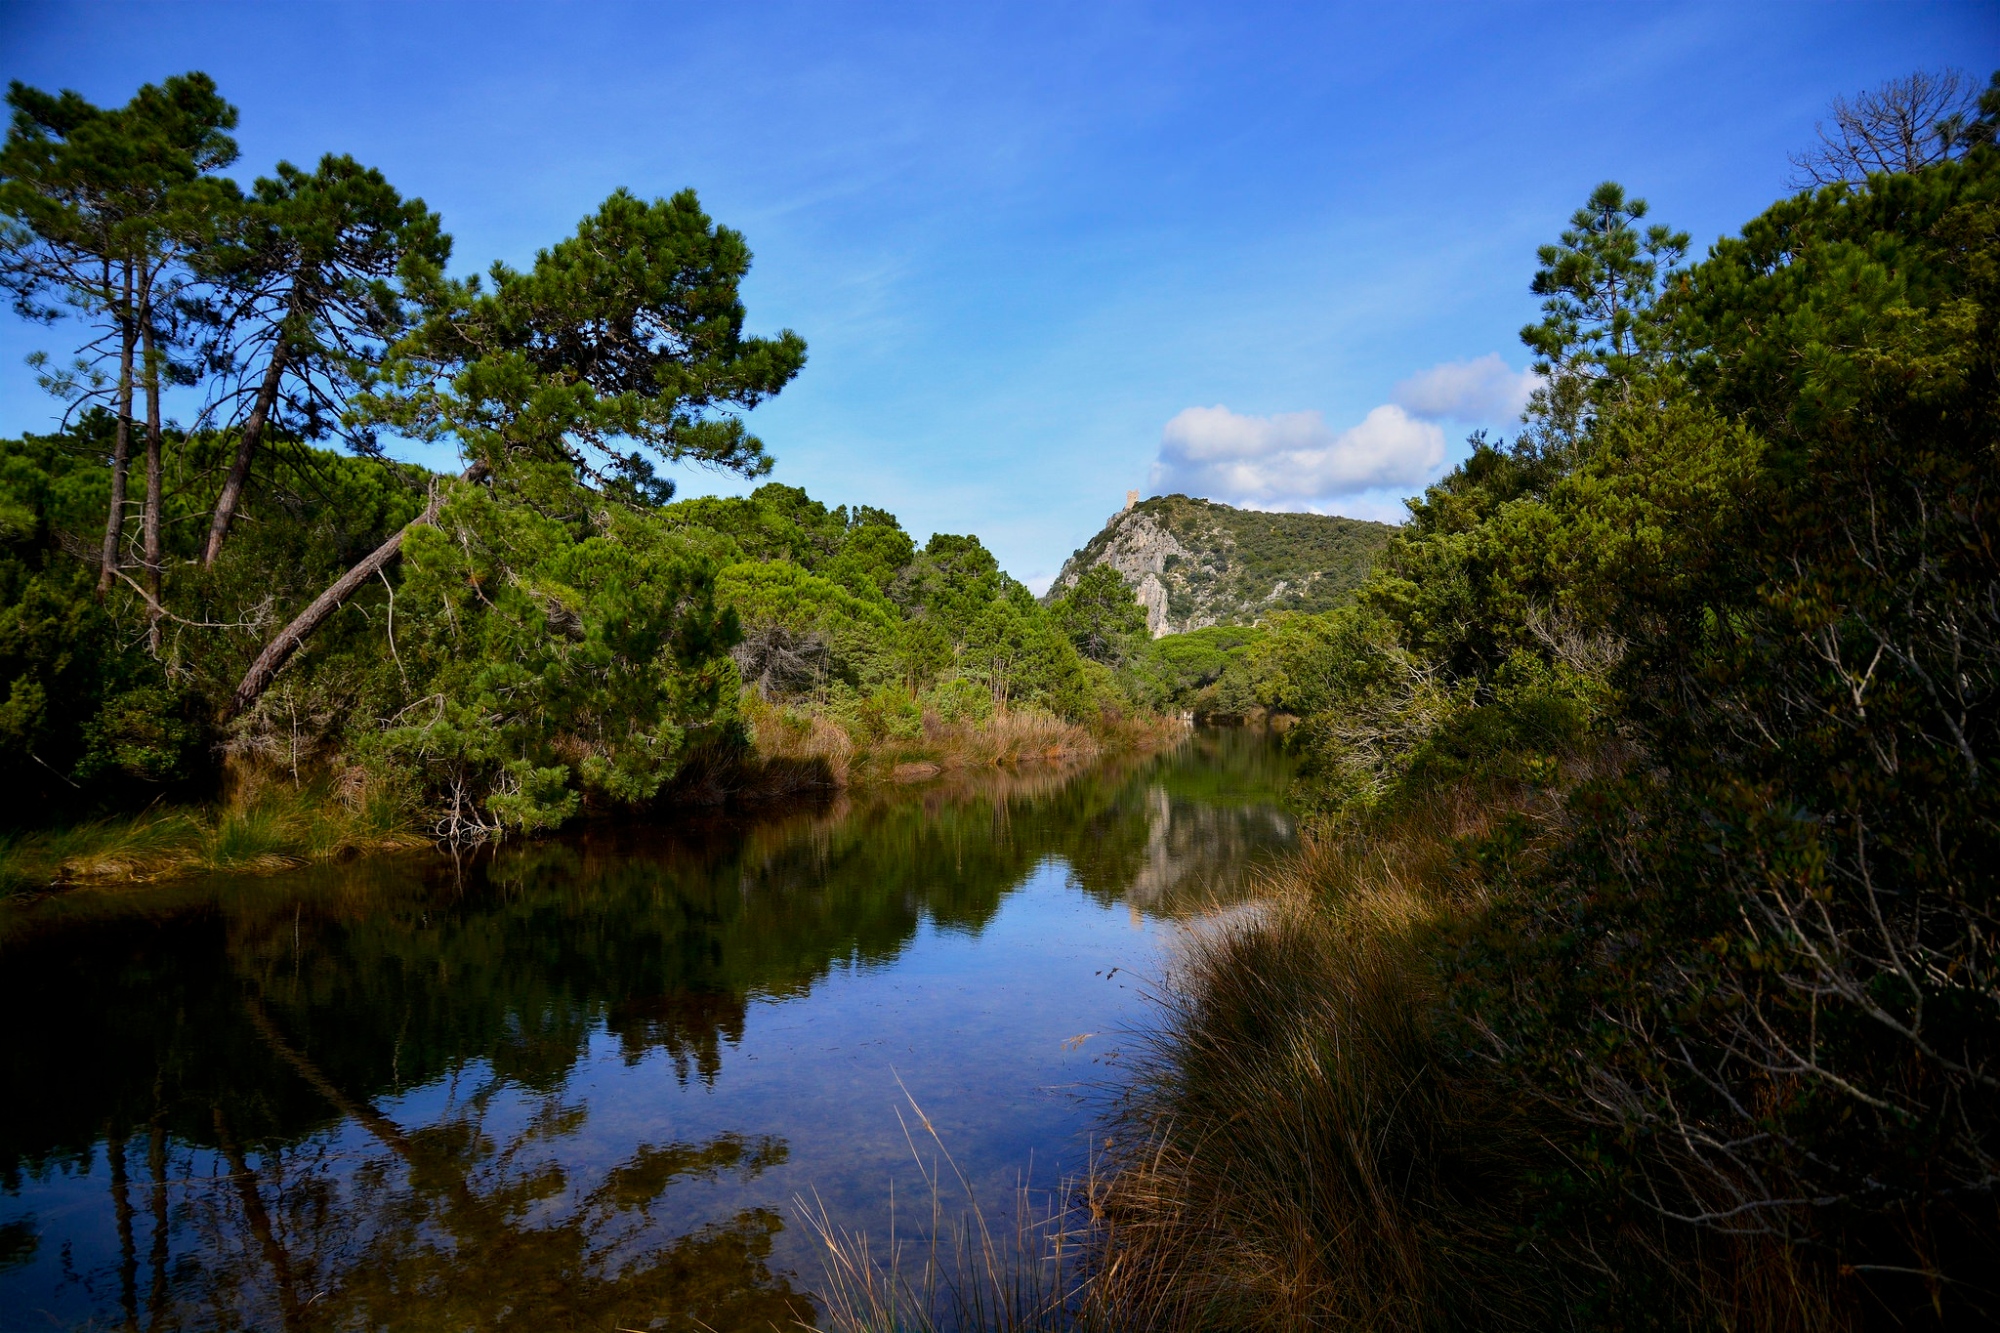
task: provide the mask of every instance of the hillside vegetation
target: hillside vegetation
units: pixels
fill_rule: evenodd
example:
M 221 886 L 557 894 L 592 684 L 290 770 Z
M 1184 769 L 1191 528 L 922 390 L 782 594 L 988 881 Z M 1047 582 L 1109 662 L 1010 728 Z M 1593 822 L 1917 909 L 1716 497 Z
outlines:
M 1358 586 L 1395 529 L 1389 525 L 1334 516 L 1243 510 L 1181 494 L 1146 499 L 1117 515 L 1063 566 L 1048 596 L 1062 596 L 1089 569 L 1102 565 L 1118 571 L 1146 610 L 1148 631 L 1156 637 L 1216 626 L 1254 624 L 1277 612 L 1320 612 L 1336 605 Z

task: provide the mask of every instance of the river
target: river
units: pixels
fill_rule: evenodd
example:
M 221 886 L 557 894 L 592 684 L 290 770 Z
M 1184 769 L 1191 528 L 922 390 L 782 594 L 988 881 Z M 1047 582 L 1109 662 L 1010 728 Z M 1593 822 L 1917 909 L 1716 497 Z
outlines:
M 1080 1172 L 1182 921 L 1241 896 L 1253 867 L 1291 846 L 1283 757 L 1257 732 L 1200 731 L 1172 752 L 1073 769 L 1031 768 L 848 794 L 822 805 L 754 818 L 700 817 L 667 829 L 602 828 L 457 859 L 429 852 L 305 870 L 0 903 L 0 990 L 6 1094 L 0 1098 L 0 1329 L 761 1329 L 810 1319 L 822 1261 L 799 1204 L 878 1239 L 930 1207 L 924 1179 L 942 1144 L 988 1210 Z

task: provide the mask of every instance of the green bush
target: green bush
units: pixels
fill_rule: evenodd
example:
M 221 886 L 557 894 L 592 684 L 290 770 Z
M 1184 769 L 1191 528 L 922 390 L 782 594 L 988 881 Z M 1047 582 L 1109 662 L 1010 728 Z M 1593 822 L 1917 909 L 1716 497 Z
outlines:
M 1826 1271 L 1869 1272 L 1873 1298 L 1905 1311 L 1979 1308 L 1969 1277 L 1992 1242 L 2000 1107 L 1987 1053 L 2000 1048 L 1995 761 L 2000 751 L 2000 455 L 2000 153 L 1982 147 L 1963 160 L 1784 200 L 1683 273 L 1633 278 L 1645 337 L 1619 346 L 1581 322 L 1550 347 L 1549 384 L 1513 448 L 1486 443 L 1418 502 L 1351 608 L 1276 621 L 1256 656 L 1263 699 L 1306 718 L 1295 731 L 1309 807 L 1357 834 L 1452 791 L 1521 811 L 1463 848 L 1480 884 L 1440 966 L 1468 1051 L 1573 1126 L 1561 1187 L 1593 1208 L 1649 1207 L 1665 1226 L 1796 1243 Z

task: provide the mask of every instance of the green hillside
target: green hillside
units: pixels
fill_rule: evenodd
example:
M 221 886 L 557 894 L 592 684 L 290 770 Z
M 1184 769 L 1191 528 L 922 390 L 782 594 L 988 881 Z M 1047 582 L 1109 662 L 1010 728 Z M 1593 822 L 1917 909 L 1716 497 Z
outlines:
M 1395 529 L 1390 525 L 1335 516 L 1244 510 L 1179 494 L 1147 499 L 1114 516 L 1095 537 L 1067 561 L 1047 595 L 1059 597 L 1089 568 L 1104 563 L 1118 570 L 1148 612 L 1148 627 L 1155 636 L 1219 625 L 1254 623 L 1275 611 L 1322 611 L 1339 603 L 1358 586 Z

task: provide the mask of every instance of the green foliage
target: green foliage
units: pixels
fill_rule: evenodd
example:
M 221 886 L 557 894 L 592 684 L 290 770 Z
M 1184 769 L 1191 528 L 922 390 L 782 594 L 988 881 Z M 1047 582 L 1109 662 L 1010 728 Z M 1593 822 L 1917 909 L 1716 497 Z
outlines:
M 739 288 L 752 258 L 742 235 L 709 219 L 691 190 L 649 202 L 621 189 L 523 270 L 496 263 L 484 278 L 448 278 L 449 241 L 436 215 L 348 157 L 327 154 L 311 172 L 283 162 L 247 194 L 214 174 L 233 159 L 235 114 L 204 75 L 146 88 L 119 111 L 14 85 L 12 128 L 0 156 L 1 276 L 30 318 L 72 307 L 97 320 L 76 366 L 44 375 L 77 405 L 110 404 L 63 436 L 0 446 L 0 781 L 32 812 L 108 812 L 175 791 L 212 793 L 222 767 L 253 783 L 273 770 L 373 809 L 388 801 L 452 837 L 552 828 L 590 807 L 641 807 L 655 799 L 696 745 L 718 762 L 743 743 L 742 687 L 786 708 L 802 703 L 878 739 L 911 739 L 934 710 L 960 721 L 1020 708 L 1078 718 L 1121 714 L 1132 691 L 1084 663 L 1061 629 L 974 537 L 935 536 L 922 551 L 886 511 L 827 507 L 788 485 L 675 505 L 659 464 L 692 461 L 755 477 L 772 465 L 742 415 L 789 384 L 806 361 L 798 335 L 750 336 Z M 374 445 L 383 428 L 456 447 L 469 466 L 455 479 L 384 463 Z M 199 385 L 224 414 L 222 430 L 185 433 L 157 419 L 166 381 Z M 136 391 L 146 395 L 147 482 L 138 525 L 125 523 Z M 332 433 L 366 461 L 304 447 Z
M 140 803 L 187 790 L 210 774 L 206 730 L 162 668 L 136 644 L 133 621 L 95 599 L 93 572 L 61 549 L 65 533 L 102 524 L 105 489 L 101 450 L 109 421 L 96 413 L 71 435 L 0 442 L 0 792 L 4 792 L 8 822 L 77 815 L 107 804 Z
M 739 635 L 734 613 L 715 604 L 713 569 L 699 558 L 687 559 L 657 520 L 579 495 L 575 511 L 557 515 L 507 503 L 470 487 L 448 504 L 436 525 L 413 532 L 406 550 L 394 655 L 404 706 L 355 748 L 360 755 L 423 787 L 427 807 L 445 809 L 448 819 L 481 823 L 480 804 L 506 826 L 531 830 L 562 824 L 589 797 L 627 806 L 649 801 L 675 770 L 691 728 L 711 726 L 734 699 L 736 678 L 725 653 Z
M 743 498 L 705 497 L 675 503 L 662 512 L 668 520 L 724 544 L 731 560 L 786 561 L 825 578 L 859 596 L 881 601 L 899 572 L 910 564 L 916 548 L 893 515 L 865 505 L 850 513 L 845 506 L 832 509 L 810 499 L 802 489 L 768 482 Z
M 209 175 L 234 161 L 236 113 L 205 74 L 191 73 L 142 87 L 124 108 L 100 109 L 73 91 L 51 94 L 14 81 L 6 98 L 12 114 L 5 146 L 0 149 L 0 214 L 14 224 L 1 234 L 0 269 L 23 315 L 51 320 L 59 311 L 44 302 L 57 299 L 90 321 L 105 320 L 114 330 L 154 316 L 140 287 L 159 273 L 162 253 L 204 229 L 204 217 L 230 207 L 235 189 Z
M 881 510 L 863 506 L 852 520 L 837 554 L 821 568 L 825 576 L 858 594 L 885 597 L 902 569 L 910 564 L 915 554 L 915 545 L 894 517 Z
M 48 372 L 53 389 L 118 411 L 84 418 L 68 436 L 0 448 L 0 673 L 0 779 L 42 811 L 108 809 L 214 781 L 217 760 L 331 777 L 355 800 L 397 799 L 450 834 L 553 827 L 591 802 L 635 807 L 653 799 L 698 736 L 734 737 L 736 613 L 715 601 L 716 558 L 742 554 L 729 540 L 694 541 L 655 508 L 671 491 L 653 463 L 693 459 L 755 476 L 771 464 L 739 415 L 785 386 L 805 361 L 802 339 L 748 337 L 738 288 L 751 259 L 741 235 L 708 219 L 691 191 L 649 203 L 621 191 L 523 271 L 495 265 L 488 284 L 443 276 L 449 245 L 436 216 L 351 159 L 329 155 L 310 174 L 283 162 L 247 196 L 211 174 L 234 158 L 234 114 L 204 75 L 146 88 L 117 112 L 14 85 L 14 120 L 0 163 L 6 278 L 23 314 L 49 316 L 56 301 L 103 319 L 76 369 Z M 147 446 L 162 465 L 144 500 L 142 584 L 131 579 L 122 525 L 134 382 L 145 388 L 153 422 L 161 379 L 203 377 L 217 401 L 243 404 L 240 429 L 189 436 L 149 424 Z M 456 445 L 474 465 L 457 481 L 304 448 L 299 441 L 336 430 L 366 455 L 382 425 Z M 863 617 L 888 624 L 881 565 L 897 553 L 874 515 L 843 572 L 873 599 Z M 794 535 L 826 526 L 804 494 L 777 488 L 762 499 Z M 207 339 L 200 362 L 169 363 L 199 329 Z M 93 527 L 104 532 L 100 570 L 85 564 Z
M 1655 305 L 1662 277 L 1686 252 L 1690 237 L 1657 223 L 1641 233 L 1635 225 L 1648 215 L 1647 201 L 1627 198 L 1621 186 L 1608 181 L 1598 185 L 1557 243 L 1541 246 L 1530 291 L 1543 298 L 1544 320 L 1522 330 L 1521 339 L 1541 357 L 1536 370 L 1542 375 L 1593 368 L 1620 378 L 1658 358 L 1665 330 Z
M 1931 1275 L 1901 1293 L 1884 1277 L 1874 1297 L 1911 1311 L 1976 1297 L 1949 1284 L 1993 1238 L 1992 1166 L 2000 1121 L 1987 1052 L 2000 1048 L 1994 952 L 2000 637 L 1993 441 L 2000 398 L 2000 155 L 1979 147 L 1964 159 L 1780 202 L 1653 298 L 1679 238 L 1631 229 L 1641 211 L 1602 189 L 1537 275 L 1551 319 L 1525 333 L 1556 375 L 1515 449 L 1486 446 L 1425 495 L 1351 608 L 1277 621 L 1259 654 L 1264 698 L 1307 718 L 1294 734 L 1312 806 L 1363 831 L 1452 790 L 1558 816 L 1502 822 L 1467 851 L 1485 908 L 1464 922 L 1446 965 L 1449 1001 L 1512 1085 L 1562 1112 L 1580 1138 L 1565 1174 L 1578 1199 L 1644 1200 L 1671 1221 L 1803 1240 L 1842 1262 Z M 1563 401 L 1561 357 L 1587 393 Z
M 437 286 L 426 325 L 393 352 L 401 386 L 367 403 L 388 423 L 456 437 L 467 453 L 496 474 L 549 465 L 626 500 L 657 504 L 671 496 L 673 486 L 656 475 L 653 460 L 697 460 L 752 476 L 769 471 L 770 461 L 737 415 L 781 390 L 805 364 L 805 341 L 789 330 L 773 338 L 746 337 L 739 287 L 751 255 L 741 234 L 712 222 L 691 190 L 648 203 L 621 189 L 579 224 L 575 236 L 539 253 L 526 272 L 495 263 L 489 291 L 477 280 Z
M 1126 663 L 1140 697 L 1156 707 L 1195 712 L 1198 716 L 1241 718 L 1265 706 L 1266 702 L 1260 695 L 1260 650 L 1270 631 L 1264 626 L 1214 626 L 1137 643 Z M 1271 618 L 1272 626 L 1297 617 L 1281 614 Z
M 1146 615 L 1122 576 L 1109 565 L 1095 565 L 1084 572 L 1050 607 L 1056 621 L 1080 654 L 1096 662 L 1115 663 L 1123 661 L 1146 634 Z
M 788 560 L 732 564 L 720 573 L 716 594 L 738 614 L 749 635 L 737 659 L 746 683 L 757 685 L 767 696 L 811 693 L 823 697 L 827 686 L 835 681 L 862 691 L 906 678 L 905 627 L 892 606 L 858 597 L 837 583 L 808 573 Z M 786 666 L 769 631 L 782 629 L 804 656 L 799 667 Z

